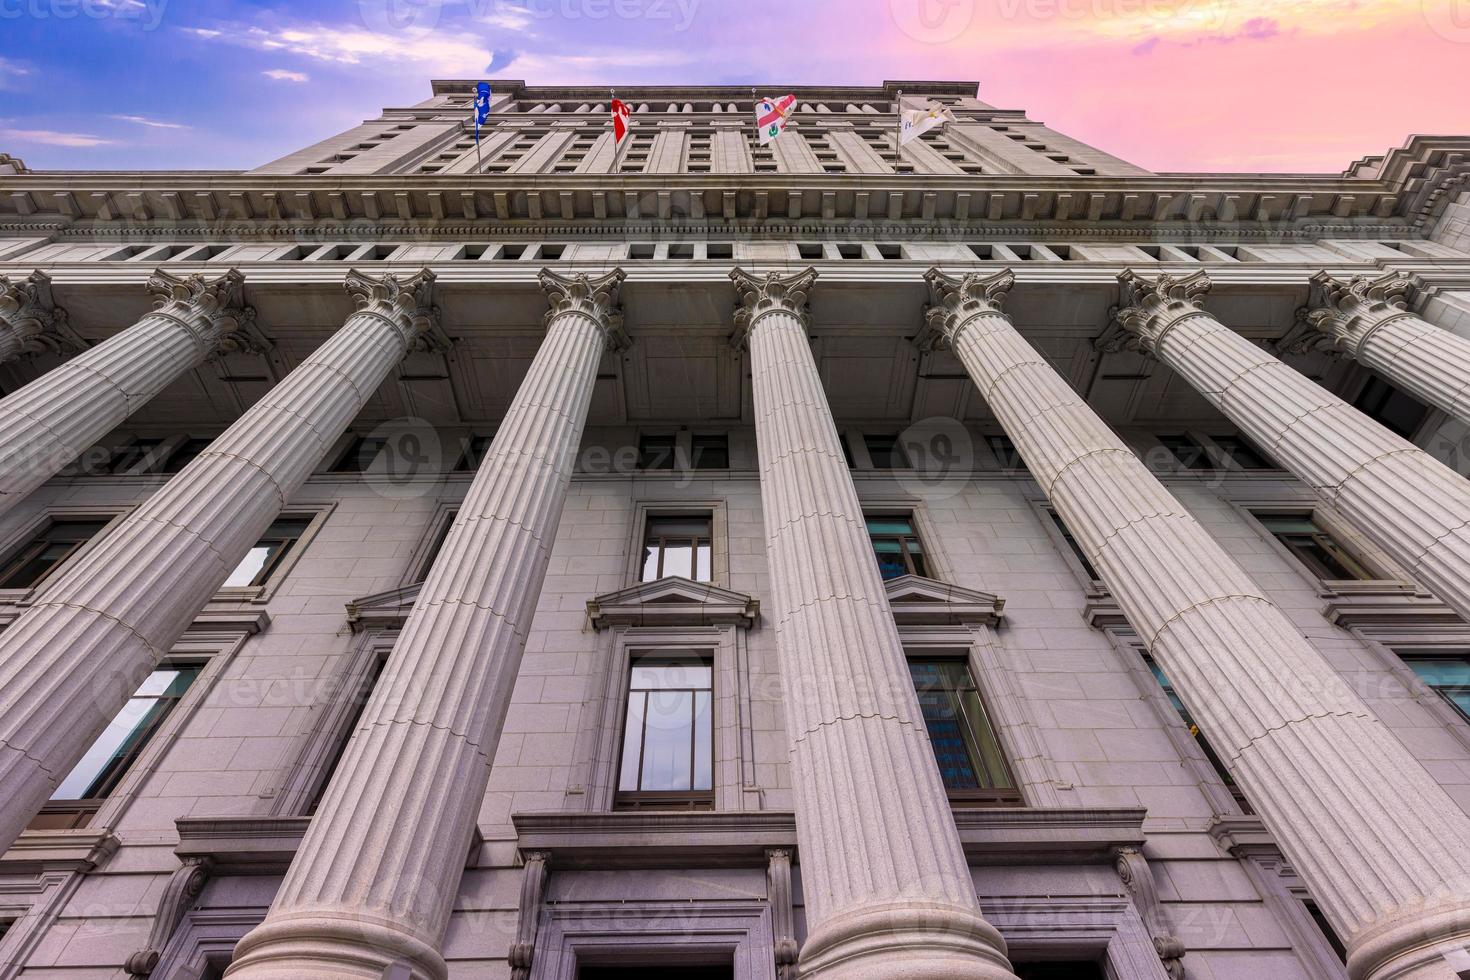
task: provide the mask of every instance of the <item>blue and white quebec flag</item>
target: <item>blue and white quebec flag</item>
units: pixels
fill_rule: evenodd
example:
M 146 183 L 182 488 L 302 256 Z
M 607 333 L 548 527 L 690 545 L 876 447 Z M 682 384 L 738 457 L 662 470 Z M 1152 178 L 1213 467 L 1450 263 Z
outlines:
M 481 81 L 477 85 L 475 103 L 475 133 L 476 143 L 479 139 L 479 128 L 486 124 L 490 111 L 491 89 L 489 83 Z

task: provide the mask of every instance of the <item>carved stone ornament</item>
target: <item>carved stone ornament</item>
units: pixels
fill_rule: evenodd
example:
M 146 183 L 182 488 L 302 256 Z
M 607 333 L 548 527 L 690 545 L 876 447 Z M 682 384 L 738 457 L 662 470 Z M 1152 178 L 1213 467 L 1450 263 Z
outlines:
M 999 314 L 1007 295 L 1015 281 L 1013 273 L 1008 268 L 987 277 L 972 273 L 959 277 L 946 275 L 937 268 L 931 268 L 924 277 L 930 291 L 930 302 L 925 311 L 925 324 L 915 342 L 922 350 L 943 350 L 951 346 L 955 330 L 972 317 L 983 313 Z
M 804 329 L 809 329 L 811 324 L 808 302 L 810 291 L 817 277 L 816 269 L 810 267 L 797 273 L 785 276 L 775 272 L 768 273 L 764 278 L 759 278 L 739 268 L 731 270 L 730 277 L 736 286 L 738 301 L 734 314 L 735 331 L 729 340 L 739 350 L 746 345 L 750 331 L 761 316 L 773 312 L 784 312 L 797 317 Z
M 47 352 L 68 356 L 86 349 L 90 345 L 69 327 L 66 311 L 55 304 L 51 291 L 51 279 L 44 273 L 37 269 L 24 280 L 14 281 L 0 274 L 0 335 L 11 332 L 8 345 L 0 337 L 0 345 L 11 347 L 14 356 L 34 355 Z
M 1130 893 L 1162 963 L 1171 980 L 1184 980 L 1185 972 L 1182 961 L 1186 951 L 1184 945 L 1171 931 L 1146 859 L 1137 847 L 1121 847 L 1116 850 L 1115 868 L 1121 880 Z
M 213 862 L 208 858 L 186 858 L 182 866 L 172 874 L 160 898 L 146 947 L 130 954 L 125 964 L 126 971 L 133 977 L 149 977 L 158 963 L 162 952 L 185 915 L 208 881 L 212 870 Z
M 354 269 L 349 271 L 345 280 L 345 289 L 353 299 L 358 312 L 375 314 L 394 323 L 403 333 L 411 350 L 438 350 L 447 342 L 439 329 L 439 309 L 433 305 L 433 286 L 436 275 L 426 268 L 405 279 L 391 273 L 380 277 L 369 276 Z
M 619 305 L 619 292 L 626 275 L 621 268 L 592 279 L 584 274 L 564 276 L 543 268 L 538 275 L 541 286 L 548 296 L 549 308 L 545 320 L 548 325 L 558 316 L 569 314 L 580 314 L 597 322 L 606 334 L 608 350 L 625 350 L 632 343 L 625 332 L 622 309 Z
M 1119 274 L 1120 302 L 1113 312 L 1114 321 L 1123 329 L 1138 336 L 1140 347 L 1149 352 L 1155 350 L 1169 330 L 1182 318 L 1202 312 L 1204 296 L 1212 289 L 1212 282 L 1202 269 L 1183 277 L 1161 272 L 1152 282 L 1130 269 Z

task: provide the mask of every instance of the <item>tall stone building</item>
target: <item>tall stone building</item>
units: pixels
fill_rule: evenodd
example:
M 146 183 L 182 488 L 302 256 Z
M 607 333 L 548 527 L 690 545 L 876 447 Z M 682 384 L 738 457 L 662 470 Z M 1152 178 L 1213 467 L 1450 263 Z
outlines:
M 615 161 L 604 90 L 494 83 L 493 116 L 477 147 L 467 124 L 473 81 L 435 81 L 433 96 L 250 172 L 46 173 L 0 157 L 0 847 L 0 977 L 30 980 L 408 978 L 1108 978 L 1112 980 L 1470 977 L 1470 818 L 1470 138 L 1422 137 L 1335 175 L 1154 174 L 975 97 L 973 82 L 802 89 L 789 132 L 761 147 L 748 88 L 619 89 L 635 110 L 632 145 Z M 898 92 L 948 105 L 956 121 L 896 150 Z

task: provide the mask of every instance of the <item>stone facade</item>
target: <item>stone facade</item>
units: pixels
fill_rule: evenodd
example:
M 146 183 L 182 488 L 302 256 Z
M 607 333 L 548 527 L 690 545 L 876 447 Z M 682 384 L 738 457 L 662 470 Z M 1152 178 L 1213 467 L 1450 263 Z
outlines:
M 748 90 L 630 88 L 635 141 L 615 162 L 602 91 L 501 82 L 478 151 L 466 123 L 473 81 L 435 81 L 432 97 L 249 172 L 108 175 L 37 171 L 0 157 L 0 845 L 0 978 L 599 978 L 661 967 L 691 978 L 1448 978 L 1470 974 L 1470 634 L 1466 558 L 1470 337 L 1469 138 L 1422 137 L 1334 176 L 1154 175 L 945 82 L 803 89 L 792 130 L 765 149 L 752 140 Z M 946 102 L 958 121 L 895 152 L 897 92 Z

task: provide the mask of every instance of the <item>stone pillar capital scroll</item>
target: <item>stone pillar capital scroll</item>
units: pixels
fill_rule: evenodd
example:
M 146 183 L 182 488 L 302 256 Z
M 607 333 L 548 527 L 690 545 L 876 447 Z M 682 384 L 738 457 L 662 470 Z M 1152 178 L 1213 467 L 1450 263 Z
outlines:
M 747 345 L 750 332 L 761 317 L 771 312 L 783 312 L 796 317 L 804 329 L 809 329 L 811 322 L 808 300 L 811 289 L 817 277 L 816 269 L 809 267 L 790 276 L 772 272 L 761 278 L 737 267 L 729 273 L 737 291 L 738 303 L 734 313 L 735 330 L 730 339 L 732 346 L 741 349 Z
M 924 277 L 930 291 L 930 303 L 925 310 L 925 324 L 915 342 L 922 350 L 941 350 L 952 346 L 954 336 L 966 322 L 978 315 L 1002 315 L 1002 306 L 1009 291 L 1014 284 L 1014 275 L 1009 269 L 987 276 L 972 273 L 959 277 L 946 275 L 936 267 L 930 269 Z
M 1140 348 L 1152 354 L 1170 330 L 1189 317 L 1203 315 L 1203 298 L 1214 285 L 1203 270 L 1180 277 L 1161 272 L 1152 282 L 1129 268 L 1119 275 L 1120 301 L 1112 314 L 1117 324 L 1125 331 L 1137 336 Z
M 1307 306 L 1298 311 L 1298 320 L 1329 338 L 1334 348 L 1349 357 L 1358 358 L 1370 338 L 1392 321 L 1414 317 L 1407 309 L 1407 298 L 1413 282 L 1401 273 L 1391 272 L 1378 277 L 1355 276 L 1345 282 L 1322 270 L 1311 278 L 1311 293 Z
M 176 276 L 160 268 L 151 273 L 144 287 L 153 296 L 154 316 L 171 320 L 186 330 L 196 346 L 201 359 L 212 354 L 220 347 L 222 340 L 253 324 L 254 312 L 243 303 L 244 275 L 233 268 L 220 277 L 209 279 L 198 273 L 183 277 Z
M 70 355 L 85 349 L 89 345 L 69 328 L 66 310 L 56 305 L 51 292 L 49 276 L 37 269 L 24 280 L 12 280 L 0 274 L 0 363 L 22 356 L 47 352 Z
M 352 298 L 359 313 L 377 316 L 393 324 L 402 334 L 410 349 L 438 349 L 444 345 L 438 338 L 439 310 L 433 304 L 433 284 L 437 276 L 426 267 L 406 279 L 392 273 L 376 278 L 353 269 L 346 276 L 345 289 Z
M 596 322 L 605 334 L 608 350 L 624 350 L 632 343 L 625 332 L 622 310 L 619 301 L 620 287 L 626 277 L 624 270 L 618 269 L 598 277 L 590 277 L 585 274 L 565 276 L 543 268 L 538 275 L 539 282 L 547 295 L 550 307 L 545 318 L 548 327 L 554 318 L 566 314 L 582 315 Z

